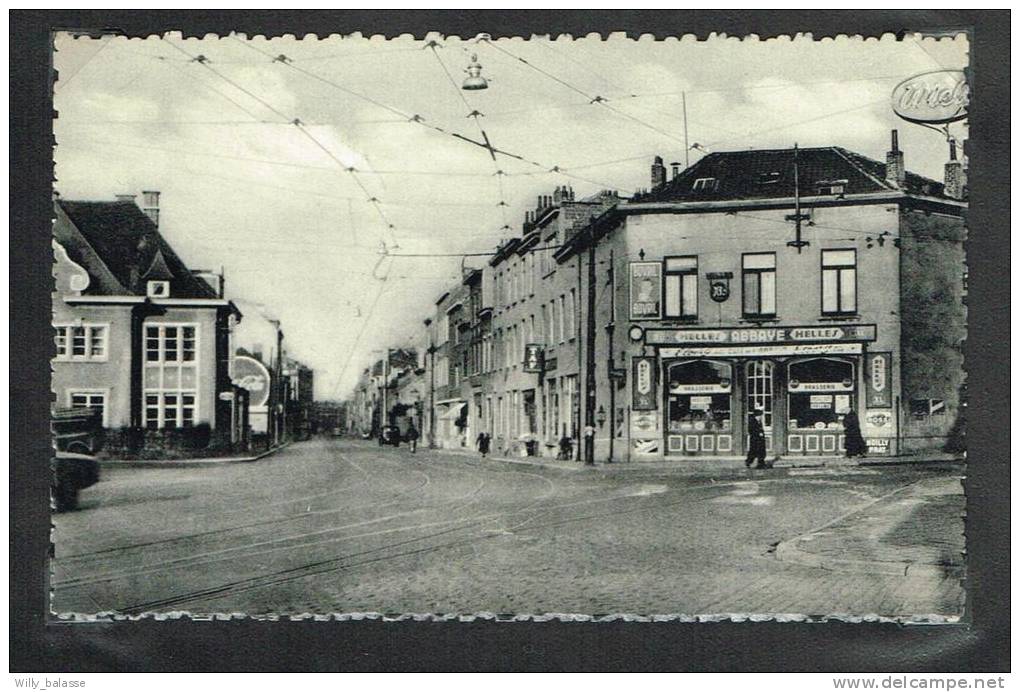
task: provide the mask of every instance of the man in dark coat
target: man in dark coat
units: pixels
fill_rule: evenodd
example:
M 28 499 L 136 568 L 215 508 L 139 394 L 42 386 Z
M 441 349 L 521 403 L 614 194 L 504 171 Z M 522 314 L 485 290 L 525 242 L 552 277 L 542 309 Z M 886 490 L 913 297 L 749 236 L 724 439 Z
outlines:
M 764 428 L 762 422 L 763 410 L 757 407 L 748 418 L 749 451 L 745 463 L 746 467 L 751 467 L 752 463 L 757 460 L 756 468 L 769 468 L 772 464 L 766 464 L 765 460 L 766 454 L 766 444 Z
M 417 442 L 419 438 L 419 433 L 413 422 L 411 422 L 407 431 L 405 437 L 409 444 L 410 448 L 412 454 L 416 452 Z
M 861 457 L 865 456 L 867 448 L 861 432 L 859 419 L 853 408 L 848 408 L 843 418 L 845 454 L 848 458 L 856 456 Z
M 489 452 L 490 448 L 490 436 L 484 431 L 479 433 L 476 441 L 477 447 L 482 457 L 485 458 Z

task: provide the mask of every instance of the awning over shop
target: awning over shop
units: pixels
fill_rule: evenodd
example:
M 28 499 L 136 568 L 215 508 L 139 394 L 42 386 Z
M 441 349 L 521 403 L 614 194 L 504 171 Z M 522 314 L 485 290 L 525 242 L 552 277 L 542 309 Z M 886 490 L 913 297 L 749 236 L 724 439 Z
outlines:
M 439 416 L 439 420 L 455 420 L 460 417 L 461 412 L 467 404 L 463 402 L 451 406 L 449 410 Z

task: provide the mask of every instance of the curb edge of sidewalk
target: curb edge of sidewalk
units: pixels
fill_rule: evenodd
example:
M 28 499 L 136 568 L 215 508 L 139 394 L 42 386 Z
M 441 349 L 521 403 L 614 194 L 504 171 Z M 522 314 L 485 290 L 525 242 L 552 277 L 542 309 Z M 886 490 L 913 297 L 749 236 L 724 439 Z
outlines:
M 253 463 L 288 448 L 293 442 L 289 441 L 253 456 L 243 457 L 218 457 L 183 459 L 176 460 L 170 459 L 154 459 L 150 460 L 138 459 L 98 459 L 100 468 L 188 468 L 221 466 L 235 464 Z

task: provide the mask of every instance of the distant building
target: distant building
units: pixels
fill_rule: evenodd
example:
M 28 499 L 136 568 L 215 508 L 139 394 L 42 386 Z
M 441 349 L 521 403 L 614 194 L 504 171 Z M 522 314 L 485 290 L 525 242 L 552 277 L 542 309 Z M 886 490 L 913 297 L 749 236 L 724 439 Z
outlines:
M 99 410 L 106 429 L 125 432 L 123 438 L 108 434 L 109 446 L 130 446 L 216 443 L 224 445 L 240 441 L 246 423 L 240 400 L 229 376 L 230 332 L 242 315 L 235 305 L 186 267 L 157 229 L 158 193 L 146 193 L 146 212 L 129 199 L 112 202 L 55 201 L 54 235 L 56 288 L 52 304 L 57 353 L 53 361 L 53 389 L 57 406 L 87 407 Z

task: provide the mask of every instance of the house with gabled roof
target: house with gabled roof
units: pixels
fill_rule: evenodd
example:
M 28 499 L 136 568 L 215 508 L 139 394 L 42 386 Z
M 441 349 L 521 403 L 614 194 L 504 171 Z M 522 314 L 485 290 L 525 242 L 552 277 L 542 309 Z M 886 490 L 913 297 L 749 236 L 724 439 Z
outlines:
M 72 201 L 56 198 L 54 205 L 53 245 L 55 250 L 53 309 L 56 349 L 52 364 L 55 407 L 88 407 L 100 411 L 104 427 L 111 431 L 134 431 L 135 445 L 147 444 L 146 439 L 164 438 L 167 430 L 208 429 L 208 439 L 223 442 L 240 437 L 237 389 L 230 380 L 230 333 L 242 314 L 223 294 L 221 281 L 216 288 L 188 268 L 159 231 L 151 209 L 144 212 L 132 201 Z

